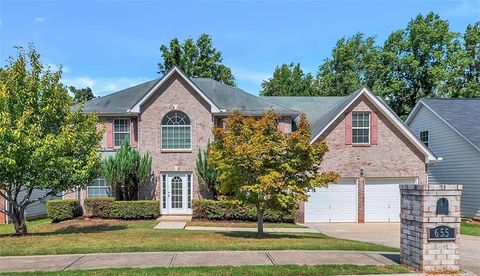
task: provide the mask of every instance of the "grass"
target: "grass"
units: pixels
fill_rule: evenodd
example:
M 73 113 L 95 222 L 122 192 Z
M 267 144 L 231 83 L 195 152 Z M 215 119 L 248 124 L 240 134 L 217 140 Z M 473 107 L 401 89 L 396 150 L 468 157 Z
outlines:
M 84 220 L 75 220 L 58 223 L 51 223 L 47 220 L 40 220 L 28 223 L 30 235 L 22 237 L 12 235 L 13 231 L 12 225 L 0 226 L 0 256 L 90 253 L 169 251 L 195 251 L 218 250 L 286 250 L 290 249 L 319 250 L 347 250 L 370 251 L 385 251 L 396 252 L 398 249 L 381 245 L 333 238 L 319 233 L 268 233 L 264 239 L 257 239 L 255 232 L 223 232 L 176 230 L 159 230 L 153 229 L 157 222 L 153 220 L 147 221 Z
M 252 275 L 320 275 L 342 275 L 381 274 L 408 273 L 408 270 L 398 265 L 379 266 L 371 265 L 360 266 L 358 265 L 324 265 L 308 266 L 290 265 L 268 266 L 245 266 L 235 267 L 229 266 L 207 267 L 186 267 L 164 268 L 149 268 L 137 269 L 133 268 L 119 269 L 80 270 L 63 271 L 53 272 L 35 272 L 35 275 L 56 275 L 60 276 L 67 275 L 151 275 L 176 275 L 180 276 L 187 275 L 243 275 L 247 276 Z M 31 275 L 31 273 L 11 273 L 7 275 Z
M 245 228 L 257 228 L 257 223 L 255 222 L 233 221 L 191 221 L 187 223 L 187 226 L 196 226 L 219 227 L 224 227 Z M 305 228 L 307 227 L 303 226 L 291 223 L 264 223 L 264 228 Z
M 472 221 L 462 221 L 461 224 L 460 230 L 461 234 L 466 235 L 480 236 L 480 222 Z

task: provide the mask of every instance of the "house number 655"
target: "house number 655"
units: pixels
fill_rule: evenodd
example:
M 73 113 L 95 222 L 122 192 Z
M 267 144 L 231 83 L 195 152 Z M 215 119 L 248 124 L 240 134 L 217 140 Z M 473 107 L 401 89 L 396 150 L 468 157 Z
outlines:
M 440 238 L 447 238 L 449 237 L 449 233 L 448 229 L 446 232 L 444 228 L 439 228 L 441 229 L 436 228 L 438 229 L 435 229 L 435 237 Z

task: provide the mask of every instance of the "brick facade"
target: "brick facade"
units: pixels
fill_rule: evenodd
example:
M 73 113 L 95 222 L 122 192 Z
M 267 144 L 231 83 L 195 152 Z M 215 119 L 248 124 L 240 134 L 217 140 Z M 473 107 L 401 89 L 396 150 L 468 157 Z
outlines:
M 401 185 L 401 243 L 400 247 L 401 251 L 400 260 L 402 264 L 417 270 L 438 274 L 443 273 L 447 274 L 458 273 L 460 269 L 459 240 L 461 216 L 460 215 L 461 185 Z M 429 230 L 438 226 L 446 226 L 454 228 L 456 239 L 452 240 L 434 241 L 428 239 Z M 437 214 L 437 201 L 442 198 L 448 199 L 448 214 Z
M 425 167 L 425 156 L 401 134 L 399 130 L 382 115 L 368 100 L 365 96 L 361 96 L 345 113 L 356 111 L 378 112 L 378 145 L 345 145 L 345 114 L 342 114 L 319 139 L 325 141 L 329 147 L 329 151 L 325 156 L 321 168 L 324 171 L 336 171 L 343 177 L 360 177 L 360 168 L 365 168 L 365 177 L 418 177 L 419 183 L 426 184 L 427 178 Z
M 144 153 L 149 152 L 152 156 L 152 166 L 154 177 L 151 183 L 140 188 L 139 195 L 140 199 L 153 199 L 160 200 L 160 182 L 162 173 L 175 172 L 193 173 L 193 199 L 208 196 L 207 192 L 199 186 L 199 182 L 195 174 L 196 157 L 199 149 L 206 147 L 208 141 L 214 139 L 211 130 L 214 124 L 221 127 L 223 123 L 224 117 L 214 117 L 210 111 L 211 107 L 178 73 L 174 73 L 142 106 L 138 117 L 133 117 L 131 128 L 133 137 L 140 152 Z M 399 177 L 418 178 L 419 183 L 426 183 L 425 156 L 400 133 L 395 126 L 382 115 L 369 101 L 366 96 L 362 96 L 330 126 L 318 140 L 325 140 L 330 150 L 325 156 L 321 167 L 321 171 L 336 171 L 344 178 L 360 178 L 360 167 L 365 169 L 365 177 Z M 161 121 L 165 114 L 173 110 L 181 111 L 188 115 L 191 122 L 192 132 L 192 150 L 183 151 L 166 151 L 161 149 Z M 366 111 L 379 113 L 375 118 L 377 139 L 376 144 L 359 146 L 346 143 L 345 116 L 353 111 Z M 114 117 L 104 115 L 100 120 L 100 126 L 107 129 L 101 141 L 101 147 L 103 151 L 113 151 L 109 140 L 108 129 L 111 125 Z M 360 207 L 358 211 L 358 221 L 363 223 L 364 213 L 364 189 L 365 181 L 358 181 L 358 202 Z M 284 116 L 279 118 L 279 130 L 285 133 L 292 132 L 292 117 Z M 302 222 L 304 218 L 304 207 L 301 203 L 297 221 Z M 64 198 L 78 198 L 77 192 L 64 195 Z M 82 201 L 87 195 L 85 190 L 79 194 Z
M 191 88 L 178 74 L 174 74 L 155 94 L 143 105 L 139 119 L 138 130 L 138 148 L 143 153 L 149 152 L 152 156 L 152 168 L 155 175 L 155 181 L 149 185 L 145 186 L 140 189 L 140 198 L 160 200 L 160 175 L 165 172 L 172 172 L 174 171 L 195 173 L 195 167 L 196 157 L 200 148 L 205 148 L 209 140 L 214 139 L 211 130 L 213 126 L 213 117 L 210 111 L 210 106 L 202 99 L 200 95 Z M 165 114 L 173 110 L 178 110 L 187 114 L 190 119 L 192 127 L 192 150 L 184 151 L 165 151 L 160 149 L 161 129 L 161 121 Z M 198 179 L 194 176 L 193 185 L 193 198 L 200 198 L 205 192 L 200 189 Z
M 422 184 L 427 184 L 427 177 L 425 163 L 425 156 L 409 141 L 400 132 L 366 97 L 362 95 L 319 137 L 318 141 L 325 141 L 330 149 L 324 157 L 321 167 L 321 171 L 334 171 L 339 173 L 342 178 L 358 178 L 358 222 L 364 222 L 365 179 L 372 178 L 418 178 L 418 182 Z M 377 112 L 378 116 L 377 124 L 378 138 L 376 145 L 354 145 L 346 143 L 345 117 L 353 111 Z M 360 168 L 365 168 L 364 178 L 360 176 Z M 300 218 L 305 214 L 296 216 Z M 304 209 L 303 205 L 299 212 Z M 304 220 L 298 220 L 300 223 Z
M 6 203 L 4 198 L 0 196 L 0 210 L 5 210 L 6 206 Z M 7 220 L 6 217 L 6 215 L 4 213 L 0 212 L 0 224 L 5 224 Z

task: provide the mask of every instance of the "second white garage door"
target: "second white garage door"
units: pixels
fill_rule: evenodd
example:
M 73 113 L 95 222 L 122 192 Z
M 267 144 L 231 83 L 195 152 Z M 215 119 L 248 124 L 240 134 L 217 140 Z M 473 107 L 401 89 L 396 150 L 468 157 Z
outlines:
M 357 214 L 357 201 L 356 197 L 357 193 L 357 187 L 354 179 L 342 179 L 336 184 L 332 184 L 327 188 L 317 188 L 315 192 L 310 192 L 308 201 L 305 204 L 305 222 L 356 222 Z
M 399 215 L 400 213 L 400 195 L 399 184 L 415 184 L 415 179 L 400 178 L 384 179 L 367 178 L 365 188 L 365 222 L 396 222 L 400 221 Z

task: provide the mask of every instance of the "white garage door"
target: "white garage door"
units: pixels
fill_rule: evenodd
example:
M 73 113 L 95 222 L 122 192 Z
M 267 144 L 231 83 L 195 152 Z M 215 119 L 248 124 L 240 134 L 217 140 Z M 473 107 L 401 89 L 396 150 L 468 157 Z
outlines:
M 398 178 L 386 179 L 381 179 L 367 178 L 365 188 L 365 222 L 399 222 L 400 220 L 399 216 L 400 212 L 400 195 L 399 184 L 415 184 L 415 179 L 402 179 Z
M 330 184 L 328 188 L 317 188 L 315 192 L 310 192 L 308 202 L 305 203 L 305 222 L 356 222 L 357 214 L 357 202 L 356 198 L 357 192 L 356 184 L 354 179 L 342 179 L 336 184 Z

